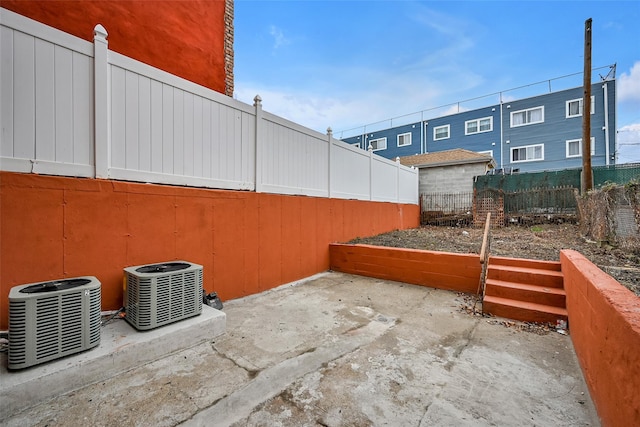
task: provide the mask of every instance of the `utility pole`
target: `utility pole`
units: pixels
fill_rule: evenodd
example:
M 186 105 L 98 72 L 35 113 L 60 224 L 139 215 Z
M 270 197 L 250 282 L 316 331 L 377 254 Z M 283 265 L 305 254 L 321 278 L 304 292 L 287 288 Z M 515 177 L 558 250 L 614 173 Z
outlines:
M 593 178 L 591 164 L 591 146 L 590 142 L 591 136 L 590 128 L 591 124 L 591 110 L 590 106 L 591 102 L 591 73 L 592 29 L 592 19 L 590 18 L 585 21 L 584 46 L 584 61 L 583 94 L 582 129 L 582 172 L 581 193 L 585 194 L 593 188 Z

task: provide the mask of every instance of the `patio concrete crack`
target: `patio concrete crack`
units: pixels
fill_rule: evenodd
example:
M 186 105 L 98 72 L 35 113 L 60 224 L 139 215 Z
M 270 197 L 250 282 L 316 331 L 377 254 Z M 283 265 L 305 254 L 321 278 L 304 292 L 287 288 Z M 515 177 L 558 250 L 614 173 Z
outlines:
M 471 343 L 474 334 L 480 322 L 476 320 L 471 328 L 467 329 L 464 333 L 463 338 L 464 342 L 456 348 L 454 352 L 453 357 L 457 359 L 460 355 Z
M 471 344 L 473 337 L 475 331 L 479 324 L 479 320 L 476 320 L 472 327 L 463 332 L 463 337 L 461 343 L 455 347 L 454 351 L 451 357 L 444 366 L 447 371 L 451 371 L 455 365 L 457 360 L 462 352 Z
M 180 425 L 189 426 L 208 426 L 214 422 L 216 426 L 227 426 L 248 418 L 257 406 L 279 394 L 298 379 L 327 365 L 326 364 L 373 342 L 384 334 L 395 325 L 395 319 L 383 316 L 377 316 L 375 320 L 360 328 L 348 332 L 340 336 L 336 342 L 330 344 L 285 360 L 271 367 L 262 370 L 254 379 L 241 389 L 221 399 L 208 408 L 201 411 Z
M 223 358 L 229 361 L 239 368 L 246 371 L 251 379 L 260 373 L 261 370 L 254 367 L 254 368 L 241 364 L 239 361 L 217 348 L 216 349 L 215 343 L 212 343 L 211 346 L 214 351 Z M 249 365 L 249 363 L 246 364 Z
M 419 427 L 421 427 L 429 424 L 426 424 L 428 420 L 427 417 L 428 412 L 434 401 L 436 399 L 439 397 L 440 393 L 439 393 L 433 398 L 435 399 L 430 401 L 429 401 L 425 408 L 424 414 L 423 415 L 418 426 Z

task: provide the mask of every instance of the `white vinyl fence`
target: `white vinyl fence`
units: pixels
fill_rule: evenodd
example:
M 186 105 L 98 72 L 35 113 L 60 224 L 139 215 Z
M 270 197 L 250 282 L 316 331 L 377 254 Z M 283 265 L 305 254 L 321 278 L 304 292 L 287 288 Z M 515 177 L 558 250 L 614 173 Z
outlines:
M 354 147 L 333 138 L 330 130 L 324 135 L 264 111 L 258 95 L 253 106 L 244 103 L 109 50 L 106 31 L 100 24 L 95 27 L 94 44 L 0 8 L 0 169 L 6 171 L 100 178 L 273 193 L 409 203 L 418 204 L 418 171 Z

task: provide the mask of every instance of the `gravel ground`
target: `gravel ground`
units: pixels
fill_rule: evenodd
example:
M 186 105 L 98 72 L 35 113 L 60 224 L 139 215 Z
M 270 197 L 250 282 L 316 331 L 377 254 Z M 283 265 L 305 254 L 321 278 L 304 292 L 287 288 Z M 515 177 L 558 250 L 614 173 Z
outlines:
M 565 224 L 545 224 L 528 227 L 522 226 L 514 226 L 491 229 L 491 255 L 555 261 L 559 260 L 559 252 L 563 249 L 576 249 L 592 262 L 640 297 L 640 253 L 609 246 L 601 246 L 581 236 L 577 224 Z M 469 228 L 424 226 L 417 229 L 399 230 L 367 238 L 357 238 L 350 242 L 374 245 L 462 253 L 479 253 L 482 240 L 483 228 Z

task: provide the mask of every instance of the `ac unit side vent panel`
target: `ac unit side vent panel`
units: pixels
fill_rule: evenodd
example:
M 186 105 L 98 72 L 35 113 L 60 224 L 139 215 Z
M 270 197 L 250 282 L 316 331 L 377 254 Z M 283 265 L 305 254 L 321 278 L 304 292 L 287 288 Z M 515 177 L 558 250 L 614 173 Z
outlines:
M 27 331 L 27 305 L 26 301 L 10 301 L 9 310 L 9 334 L 10 348 L 8 352 L 8 360 L 9 366 L 16 366 L 26 365 Z
M 9 369 L 21 369 L 69 355 L 98 346 L 100 338 L 101 284 L 94 276 L 19 286 L 11 288 L 9 298 L 9 342 L 8 355 Z
M 176 262 L 129 267 L 124 270 L 126 284 L 125 303 L 126 320 L 138 330 L 152 329 L 181 320 L 201 314 L 202 310 L 203 284 L 203 266 L 183 261 L 174 261 Z

